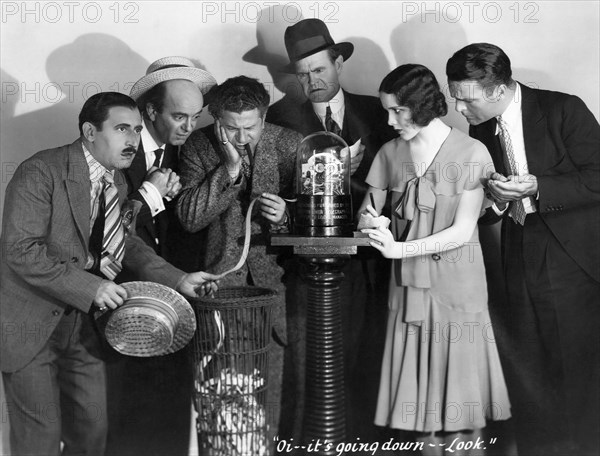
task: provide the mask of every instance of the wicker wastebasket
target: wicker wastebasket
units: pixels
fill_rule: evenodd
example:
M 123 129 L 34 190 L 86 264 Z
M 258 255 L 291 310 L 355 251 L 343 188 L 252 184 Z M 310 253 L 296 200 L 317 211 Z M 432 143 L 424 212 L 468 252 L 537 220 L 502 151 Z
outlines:
M 193 340 L 194 358 L 194 401 L 197 413 L 198 448 L 202 456 L 266 456 L 268 447 L 266 405 L 268 382 L 268 355 L 271 338 L 271 309 L 276 297 L 276 291 L 255 287 L 234 287 L 221 289 L 214 296 L 191 300 L 197 320 L 197 330 Z

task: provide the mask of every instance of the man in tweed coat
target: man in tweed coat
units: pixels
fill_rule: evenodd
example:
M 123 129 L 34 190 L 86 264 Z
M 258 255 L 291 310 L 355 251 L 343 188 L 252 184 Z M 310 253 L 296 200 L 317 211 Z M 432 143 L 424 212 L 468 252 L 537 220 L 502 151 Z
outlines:
M 259 81 L 243 76 L 238 76 L 227 80 L 209 94 L 209 110 L 215 119 L 214 125 L 195 131 L 182 147 L 180 162 L 180 177 L 183 188 L 178 198 L 176 212 L 184 228 L 192 232 L 207 228 L 206 252 L 202 265 L 214 273 L 221 273 L 234 267 L 241 256 L 245 234 L 244 222 L 250 202 L 258 197 L 251 224 L 251 244 L 247 259 L 242 268 L 222 279 L 220 287 L 250 285 L 270 288 L 278 292 L 278 302 L 274 310 L 274 341 L 269 357 L 269 384 L 267 417 L 270 444 L 277 433 L 280 406 L 281 380 L 283 361 L 283 346 L 286 342 L 285 326 L 284 287 L 281 281 L 283 270 L 277 263 L 277 257 L 268 250 L 268 232 L 285 226 L 288 218 L 284 197 L 292 196 L 296 149 L 302 137 L 298 133 L 264 122 L 269 102 L 269 94 Z

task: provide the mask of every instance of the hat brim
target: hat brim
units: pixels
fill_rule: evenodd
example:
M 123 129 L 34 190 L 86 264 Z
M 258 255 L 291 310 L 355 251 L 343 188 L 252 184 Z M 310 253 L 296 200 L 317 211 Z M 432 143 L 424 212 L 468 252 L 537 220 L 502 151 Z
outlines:
M 312 50 L 308 53 L 301 55 L 297 59 L 282 67 L 280 71 L 285 73 L 292 74 L 296 74 L 295 67 L 295 63 L 298 61 L 315 54 L 318 52 L 332 48 L 337 48 L 344 60 L 347 61 L 353 53 L 354 49 L 354 45 L 349 42 L 341 42 L 333 45 L 328 45 Z
M 113 348 L 122 354 L 139 357 L 158 356 L 174 353 L 187 345 L 194 335 L 196 328 L 196 320 L 194 312 L 188 301 L 180 294 L 171 288 L 157 283 L 137 281 L 120 284 L 127 292 L 128 297 L 122 306 L 113 311 L 108 319 L 105 329 L 106 339 Z M 165 315 L 175 315 L 176 324 L 174 325 L 171 342 L 158 340 L 161 328 L 159 322 L 162 318 L 161 313 Z M 147 336 L 152 333 L 151 339 Z
M 198 87 L 204 96 L 217 82 L 214 77 L 206 71 L 198 68 L 188 67 L 171 67 L 151 72 L 140 79 L 131 87 L 130 95 L 136 102 L 148 91 L 160 83 L 165 81 L 182 79 L 191 81 Z

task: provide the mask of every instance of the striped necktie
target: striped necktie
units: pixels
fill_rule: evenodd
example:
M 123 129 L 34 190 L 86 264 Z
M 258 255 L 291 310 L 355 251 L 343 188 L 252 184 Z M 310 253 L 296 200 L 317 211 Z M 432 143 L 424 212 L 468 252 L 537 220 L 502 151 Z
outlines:
M 497 119 L 500 130 L 500 134 L 511 170 L 511 174 L 514 176 L 519 176 L 519 171 L 515 157 L 512 143 L 505 120 L 499 115 Z M 522 200 L 516 200 L 511 202 L 509 209 L 509 214 L 515 222 L 521 225 L 524 225 L 526 214 L 523 202 Z
M 329 105 L 326 108 L 325 124 L 326 130 L 335 134 L 341 137 L 342 132 L 339 126 L 332 117 L 332 112 Z
M 106 172 L 102 179 L 104 184 L 103 189 L 105 201 L 105 215 L 104 234 L 102 244 L 102 250 L 100 262 L 100 270 L 109 280 L 113 280 L 122 268 L 121 264 L 123 259 L 125 248 L 125 235 L 122 223 L 117 189 L 114 184 L 114 180 L 113 176 L 110 172 Z

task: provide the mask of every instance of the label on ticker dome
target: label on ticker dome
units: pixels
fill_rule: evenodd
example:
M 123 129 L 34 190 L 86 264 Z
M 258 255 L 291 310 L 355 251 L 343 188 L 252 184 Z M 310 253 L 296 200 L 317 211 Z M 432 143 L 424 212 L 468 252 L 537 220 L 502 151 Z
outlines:
M 344 196 L 334 195 L 336 196 L 315 196 L 307 198 L 298 198 L 297 207 L 298 216 L 305 224 L 314 225 L 335 225 L 337 221 L 347 222 L 351 217 L 351 198 Z

